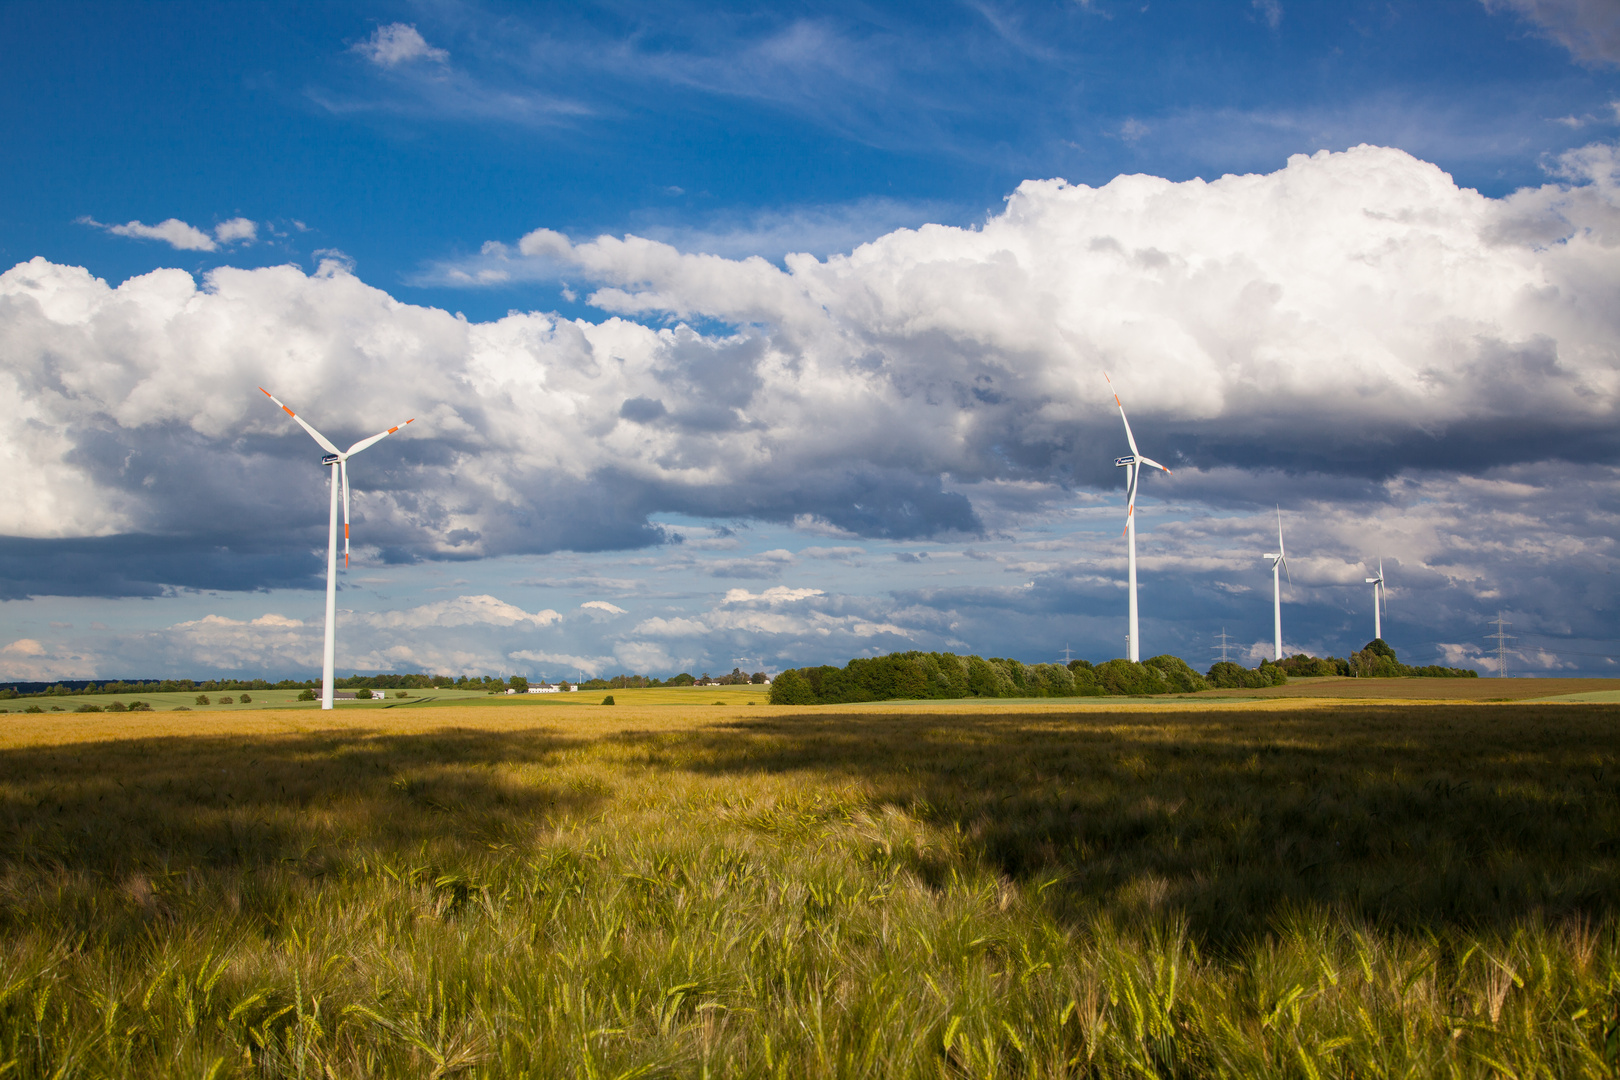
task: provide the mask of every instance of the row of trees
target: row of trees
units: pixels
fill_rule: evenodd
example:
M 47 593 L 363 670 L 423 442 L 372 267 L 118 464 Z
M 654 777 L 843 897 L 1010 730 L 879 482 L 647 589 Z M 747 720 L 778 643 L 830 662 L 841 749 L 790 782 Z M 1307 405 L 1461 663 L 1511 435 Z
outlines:
M 853 659 L 843 669 L 829 665 L 785 670 L 773 680 L 770 699 L 773 704 L 835 704 L 896 699 L 947 699 L 973 697 L 1073 697 L 1193 692 L 1210 688 L 1211 684 L 1182 660 L 1165 654 L 1140 663 L 1115 659 L 1096 666 L 1082 659 L 1063 664 L 1025 664 L 1017 660 L 948 653 L 911 651 L 873 658 Z
M 608 678 L 595 678 L 579 683 L 580 689 L 585 691 L 644 688 L 723 685 L 767 684 L 770 680 L 765 672 L 745 673 L 735 667 L 730 674 L 715 677 L 705 672 L 699 677 L 684 672 L 665 680 L 642 675 L 621 674 Z
M 943 699 L 973 697 L 1047 697 L 1132 696 L 1236 688 L 1261 688 L 1286 684 L 1290 676 L 1429 677 L 1478 677 L 1473 669 L 1401 665 L 1393 649 L 1380 638 L 1347 658 L 1318 658 L 1300 654 L 1276 663 L 1265 659 L 1253 670 L 1229 661 L 1217 662 L 1203 675 L 1177 657 L 1166 654 L 1137 663 L 1117 658 L 1098 665 L 1079 659 L 1066 664 L 1026 664 L 1010 659 L 915 651 L 852 660 L 842 668 L 829 665 L 785 670 L 773 680 L 770 699 L 773 704 L 837 704 L 896 699 Z
M 173 680 L 86 682 L 64 682 L 34 690 L 11 687 L 0 689 L 0 698 L 67 696 L 172 692 L 208 693 L 284 689 L 320 689 L 319 679 L 269 681 L 264 679 L 244 680 L 207 680 L 177 679 Z M 379 690 L 443 688 L 503 690 L 509 685 L 506 680 L 498 677 L 413 674 L 356 675 L 334 678 L 334 686 L 339 689 L 375 689 Z
M 771 701 L 786 704 L 837 703 L 907 698 L 1094 696 L 1189 692 L 1213 688 L 1255 688 L 1282 684 L 1289 676 L 1420 677 L 1478 677 L 1473 669 L 1403 665 L 1387 642 L 1377 638 L 1346 658 L 1295 655 L 1276 663 L 1263 661 L 1253 670 L 1223 660 L 1202 675 L 1178 658 L 1164 654 L 1137 664 L 1122 660 L 1027 665 L 1015 660 L 940 653 L 910 652 L 853 660 L 842 669 L 828 665 L 784 671 L 772 684 Z M 209 693 L 279 689 L 319 690 L 319 680 L 181 680 L 65 682 L 35 690 L 18 689 L 41 684 L 20 684 L 0 690 L 0 699 L 98 694 L 127 694 L 169 692 Z M 384 691 L 438 689 L 480 690 L 492 694 L 528 690 L 527 677 L 379 673 L 334 679 L 336 689 Z M 727 675 L 681 673 L 664 680 L 644 675 L 623 674 L 579 682 L 582 690 L 754 684 L 772 682 L 763 671 L 747 674 L 736 667 Z
M 1324 676 L 1373 677 L 1477 678 L 1479 673 L 1475 669 L 1446 667 L 1439 665 L 1410 666 L 1400 662 L 1394 649 L 1381 639 L 1374 639 L 1360 650 L 1345 658 L 1332 657 L 1320 658 L 1298 653 L 1277 663 L 1290 676 L 1301 677 Z
M 0 700 L 33 697 L 53 697 L 171 692 L 210 693 L 281 689 L 319 691 L 320 680 L 204 680 L 180 679 L 170 680 L 89 682 L 75 681 L 51 685 L 21 684 L 0 689 Z M 530 684 L 527 676 L 453 676 L 416 673 L 383 673 L 335 678 L 335 689 L 380 691 L 441 689 L 480 690 L 492 694 L 505 693 L 509 688 L 524 693 Z M 596 678 L 579 683 L 582 690 L 722 685 L 765 684 L 770 680 L 764 671 L 748 674 L 735 667 L 731 673 L 715 677 L 706 672 L 699 676 L 684 672 L 664 680 L 644 675 L 621 674 L 608 679 Z M 556 685 L 566 688 L 571 684 L 564 680 Z

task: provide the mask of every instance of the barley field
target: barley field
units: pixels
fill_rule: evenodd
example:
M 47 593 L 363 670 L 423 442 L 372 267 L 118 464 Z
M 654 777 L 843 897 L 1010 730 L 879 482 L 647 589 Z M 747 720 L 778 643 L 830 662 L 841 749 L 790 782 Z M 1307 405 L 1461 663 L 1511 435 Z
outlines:
M 0 723 L 0 1077 L 1430 1077 L 1612 1077 L 1620 1056 L 1620 708 L 1604 704 L 1186 703 L 1140 708 L 992 705 L 973 709 L 515 704 L 506 708 L 8 715 Z

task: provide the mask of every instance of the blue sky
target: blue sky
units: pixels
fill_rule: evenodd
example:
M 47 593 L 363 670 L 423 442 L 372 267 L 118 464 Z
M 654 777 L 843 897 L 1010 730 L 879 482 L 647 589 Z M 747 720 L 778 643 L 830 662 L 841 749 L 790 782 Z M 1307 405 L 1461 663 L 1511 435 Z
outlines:
M 1122 650 L 1116 420 L 1099 373 L 1116 376 L 1142 439 L 1182 466 L 1143 509 L 1145 647 L 1203 661 L 1222 626 L 1249 646 L 1269 639 L 1268 515 L 1280 504 L 1301 557 L 1284 616 L 1291 645 L 1340 654 L 1370 637 L 1359 573 L 1381 553 L 1393 567 L 1390 638 L 1414 660 L 1480 663 L 1486 621 L 1504 609 L 1521 632 L 1520 673 L 1609 674 L 1614 653 L 1613 575 L 1616 244 L 1614 141 L 1620 129 L 1620 13 L 1607 1 L 1070 3 L 1017 5 L 10 4 L 0 9 L 8 169 L 0 174 L 0 358 L 23 405 L 0 536 L 0 678 L 310 670 L 325 503 L 302 436 L 254 399 L 262 381 L 318 424 L 355 438 L 419 410 L 425 418 L 356 465 L 365 545 L 344 586 L 349 666 L 528 672 L 769 668 L 918 646 L 1050 659 L 1066 646 L 1099 660 Z
M 409 301 L 450 306 L 482 318 L 561 299 L 529 288 L 472 294 L 431 287 L 431 266 L 542 225 L 570 234 L 745 234 L 753 222 L 778 227 L 788 248 L 827 254 L 901 224 L 981 221 L 1021 180 L 1056 176 L 1095 185 L 1134 171 L 1178 179 L 1276 169 L 1289 154 L 1369 143 L 1398 146 L 1492 196 L 1542 181 L 1541 158 L 1615 131 L 1613 65 L 1573 62 L 1569 51 L 1505 3 L 1494 12 L 1474 0 L 1422 4 L 1070 3 L 1024 5 L 660 5 L 10 4 L 0 16 L 13 49 L 5 73 L 7 146 L 30 167 L 6 170 L 0 255 L 14 263 L 40 254 L 115 278 L 152 268 L 159 254 L 88 230 L 77 219 L 212 222 L 243 215 L 289 234 L 251 249 L 196 254 L 186 268 L 273 263 L 337 247 L 366 279 Z M 414 26 L 425 55 L 378 63 L 363 47 L 383 26 Z

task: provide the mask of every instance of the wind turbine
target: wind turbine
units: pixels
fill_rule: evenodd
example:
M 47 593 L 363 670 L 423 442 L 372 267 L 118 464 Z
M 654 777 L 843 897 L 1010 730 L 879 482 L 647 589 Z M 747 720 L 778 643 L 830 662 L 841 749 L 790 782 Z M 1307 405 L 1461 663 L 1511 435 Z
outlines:
M 1141 467 L 1145 465 L 1171 473 L 1167 467 L 1140 454 L 1134 440 L 1123 406 L 1106 373 L 1105 378 L 1119 408 L 1131 454 L 1116 459 L 1115 467 L 1127 467 L 1128 504 L 1125 534 L 1128 538 L 1129 612 L 1128 660 L 1139 663 L 1138 609 L 1134 507 Z
M 1275 553 L 1265 553 L 1262 557 L 1272 561 L 1272 566 L 1274 581 L 1274 659 L 1280 662 L 1283 658 L 1283 647 L 1281 623 L 1280 588 L 1279 567 L 1286 573 L 1287 566 L 1279 507 L 1277 511 L 1278 523 L 1279 552 Z M 1291 585 L 1291 573 L 1287 577 Z
M 1373 592 L 1375 615 L 1375 639 L 1381 640 L 1381 610 L 1387 607 L 1387 587 L 1385 583 L 1382 561 L 1380 556 L 1377 576 L 1365 578 L 1365 583 L 1374 585 Z
M 335 607 L 337 528 L 340 485 L 342 490 L 344 541 L 344 564 L 347 569 L 349 558 L 349 488 L 346 465 L 348 459 L 412 422 L 414 418 L 354 444 L 347 451 L 341 451 L 334 444 L 261 386 L 260 390 L 300 425 L 327 453 L 320 462 L 331 467 L 329 545 L 328 555 L 321 709 L 332 709 L 335 655 Z

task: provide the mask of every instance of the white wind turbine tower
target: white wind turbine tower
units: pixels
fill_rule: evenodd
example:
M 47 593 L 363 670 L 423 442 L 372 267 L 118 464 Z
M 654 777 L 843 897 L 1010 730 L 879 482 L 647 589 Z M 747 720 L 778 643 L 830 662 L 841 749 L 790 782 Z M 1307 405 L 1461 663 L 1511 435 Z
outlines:
M 354 444 L 347 451 L 340 451 L 334 444 L 261 386 L 261 391 L 298 423 L 327 453 L 320 462 L 331 467 L 330 513 L 323 663 L 322 709 L 332 709 L 335 659 L 335 608 L 337 527 L 339 504 L 339 489 L 341 485 L 344 534 L 344 561 L 347 568 L 349 556 L 349 489 L 346 466 L 348 459 L 412 422 L 414 418 Z
M 1134 508 L 1141 467 L 1145 465 L 1171 473 L 1167 467 L 1139 454 L 1123 406 L 1106 373 L 1105 378 L 1119 408 L 1131 454 L 1116 459 L 1115 467 L 1126 467 L 1128 471 L 1128 504 L 1125 534 L 1128 538 L 1129 616 L 1128 660 L 1139 663 L 1139 643 L 1136 557 L 1136 528 L 1134 518 Z
M 1283 658 L 1283 645 L 1281 623 L 1280 588 L 1279 566 L 1286 574 L 1287 566 L 1279 507 L 1277 511 L 1278 523 L 1279 552 L 1275 553 L 1265 553 L 1262 557 L 1272 561 L 1274 582 L 1274 660 L 1279 661 Z M 1288 578 L 1291 585 L 1291 573 Z
M 1380 556 L 1377 577 L 1369 577 L 1365 579 L 1365 583 L 1373 585 L 1373 594 L 1375 613 L 1375 639 L 1382 640 L 1381 623 L 1381 611 L 1387 607 L 1387 588 L 1385 580 Z

